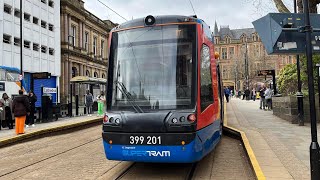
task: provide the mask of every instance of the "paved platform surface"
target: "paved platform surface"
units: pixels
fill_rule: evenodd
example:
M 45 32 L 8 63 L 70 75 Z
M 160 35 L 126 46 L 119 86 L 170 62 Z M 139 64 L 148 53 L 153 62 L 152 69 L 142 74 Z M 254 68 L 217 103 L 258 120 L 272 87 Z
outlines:
M 35 124 L 35 127 L 31 127 L 27 128 L 25 126 L 25 134 L 23 135 L 27 135 L 38 131 L 43 131 L 49 129 L 55 128 L 72 124 L 83 123 L 95 120 L 96 119 L 100 119 L 103 117 L 98 117 L 95 115 L 91 115 L 93 116 L 89 116 L 69 117 L 61 118 L 56 121 Z M 0 142 L 4 140 L 17 137 L 18 135 L 15 134 L 15 129 L 2 128 L 0 131 Z
M 247 101 L 233 98 L 227 105 L 228 126 L 236 128 L 245 132 L 263 172 L 267 179 L 310 179 L 310 175 L 309 148 L 311 141 L 310 128 L 310 124 L 306 124 L 306 126 L 299 126 L 274 116 L 271 111 L 264 111 L 259 109 L 259 101 Z

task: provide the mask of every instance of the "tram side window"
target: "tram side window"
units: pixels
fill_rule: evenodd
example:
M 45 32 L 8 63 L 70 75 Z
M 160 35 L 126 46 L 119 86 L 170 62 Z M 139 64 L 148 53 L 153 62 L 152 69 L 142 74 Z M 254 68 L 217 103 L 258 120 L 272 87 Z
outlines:
M 201 111 L 204 111 L 209 105 L 213 103 L 214 99 L 213 96 L 212 81 L 211 74 L 210 55 L 210 50 L 208 46 L 207 45 L 203 45 L 201 53 L 201 84 L 200 93 L 201 101 L 200 99 L 201 105 Z

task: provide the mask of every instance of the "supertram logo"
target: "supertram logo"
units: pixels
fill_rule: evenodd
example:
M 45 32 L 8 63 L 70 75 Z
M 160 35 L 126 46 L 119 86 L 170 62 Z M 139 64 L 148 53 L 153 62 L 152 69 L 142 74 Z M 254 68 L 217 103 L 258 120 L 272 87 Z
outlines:
M 122 152 L 123 156 L 144 156 L 148 157 L 146 156 L 153 157 L 169 157 L 171 156 L 170 151 L 135 151 L 123 150 Z

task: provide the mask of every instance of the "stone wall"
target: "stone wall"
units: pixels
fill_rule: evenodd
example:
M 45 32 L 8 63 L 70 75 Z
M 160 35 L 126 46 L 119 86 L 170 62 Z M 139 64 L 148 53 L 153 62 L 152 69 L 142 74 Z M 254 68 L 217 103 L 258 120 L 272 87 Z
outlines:
M 292 123 L 298 123 L 298 107 L 297 98 L 294 96 L 287 96 L 283 97 L 274 97 L 272 98 L 273 106 L 273 113 L 274 115 L 279 117 Z M 305 122 L 310 122 L 310 110 L 309 101 L 308 97 L 304 97 L 304 118 Z M 316 96 L 316 102 L 315 100 L 316 105 L 317 121 L 320 122 L 320 116 L 319 118 L 320 113 L 319 104 L 319 96 Z

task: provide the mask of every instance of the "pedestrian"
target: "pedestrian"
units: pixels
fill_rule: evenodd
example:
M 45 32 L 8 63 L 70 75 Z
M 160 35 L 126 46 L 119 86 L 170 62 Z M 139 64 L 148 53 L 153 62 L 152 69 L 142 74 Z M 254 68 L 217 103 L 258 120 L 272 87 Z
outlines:
M 228 104 L 229 101 L 230 91 L 228 87 L 227 86 L 224 90 L 224 91 L 225 96 Z
M 28 98 L 30 105 L 30 113 L 27 117 L 26 125 L 27 129 L 29 126 L 35 127 L 34 121 L 35 105 L 35 104 L 37 100 L 37 98 L 33 91 L 29 91 Z
M 254 87 L 252 90 L 252 98 L 254 102 L 256 99 L 256 89 Z
M 101 91 L 100 96 L 99 94 L 97 98 L 98 106 L 98 116 L 102 116 L 104 112 L 104 107 L 106 103 L 106 98 L 104 92 L 105 91 Z
M 250 91 L 248 87 L 247 87 L 245 91 L 245 97 L 247 101 L 249 100 L 250 96 Z
M 242 93 L 240 89 L 238 92 L 238 98 L 241 99 L 241 98 Z
M 23 95 L 23 90 L 19 90 L 19 95 L 14 98 L 12 105 L 12 111 L 14 114 L 15 119 L 16 133 L 17 135 L 22 134 L 24 134 L 24 126 L 27 114 L 28 115 L 30 115 L 30 104 L 28 98 L 28 97 Z
M 271 89 L 268 87 L 265 91 L 265 99 L 268 111 L 269 110 L 273 109 L 272 108 L 271 106 L 272 100 L 272 94 L 273 94 Z
M 6 124 L 9 129 L 13 129 L 13 121 L 12 110 L 11 112 L 12 108 L 12 101 L 7 94 L 8 93 L 3 93 L 2 98 L 0 101 L 1 102 L 2 112 L 1 119 L 6 121 Z
M 263 85 L 259 92 L 260 98 L 260 109 L 262 109 L 262 107 L 265 111 L 265 86 Z
M 92 114 L 93 97 L 93 96 L 88 89 L 85 96 L 85 104 L 88 117 L 89 116 L 93 115 Z

